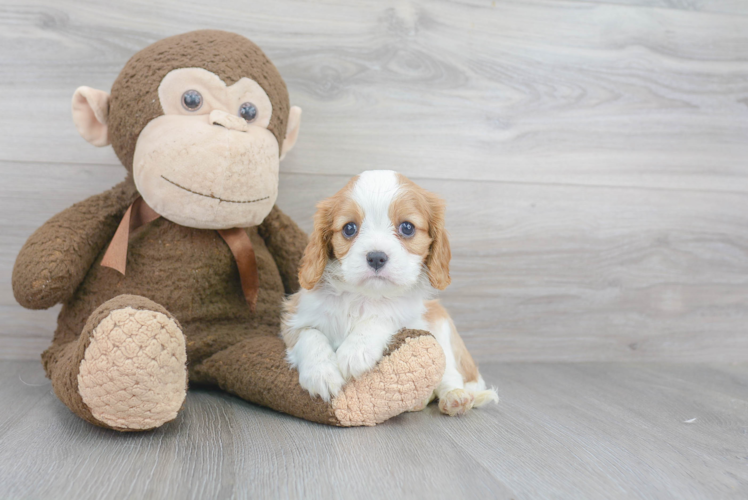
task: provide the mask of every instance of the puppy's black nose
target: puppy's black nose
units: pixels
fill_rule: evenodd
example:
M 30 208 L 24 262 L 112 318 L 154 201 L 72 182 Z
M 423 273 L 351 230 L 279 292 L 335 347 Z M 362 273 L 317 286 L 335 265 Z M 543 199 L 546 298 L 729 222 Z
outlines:
M 378 251 L 373 252 L 369 252 L 366 256 L 368 265 L 376 271 L 383 267 L 387 263 L 388 257 L 384 252 Z

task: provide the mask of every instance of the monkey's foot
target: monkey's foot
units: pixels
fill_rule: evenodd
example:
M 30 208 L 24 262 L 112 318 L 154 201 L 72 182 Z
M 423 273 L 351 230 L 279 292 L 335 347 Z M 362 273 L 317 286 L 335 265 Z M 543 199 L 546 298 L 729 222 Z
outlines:
M 185 399 L 187 386 L 186 351 L 184 336 L 176 321 L 166 314 L 147 308 L 136 308 L 128 306 L 110 310 L 93 329 L 90 334 L 90 340 L 80 364 L 77 380 L 79 394 L 95 419 L 117 430 L 143 430 L 155 428 L 175 418 Z M 153 302 L 154 308 L 162 309 Z M 139 302 L 146 300 L 138 296 Z
M 429 396 L 414 407 L 408 410 L 410 412 L 416 412 L 423 411 L 435 398 L 435 394 L 431 393 L 433 394 Z
M 334 414 L 341 426 L 373 426 L 401 413 L 412 409 L 427 400 L 442 378 L 445 367 L 445 356 L 436 339 L 428 332 L 413 330 L 403 330 L 396 336 L 387 352 L 376 367 L 359 378 L 344 386 L 331 403 Z

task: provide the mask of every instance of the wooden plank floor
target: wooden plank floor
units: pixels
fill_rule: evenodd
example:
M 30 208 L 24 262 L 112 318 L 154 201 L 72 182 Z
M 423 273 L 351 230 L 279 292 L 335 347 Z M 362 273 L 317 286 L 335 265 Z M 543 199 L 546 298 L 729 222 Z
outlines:
M 338 429 L 309 423 L 272 412 L 218 392 L 191 391 L 179 420 L 151 433 L 124 434 L 98 429 L 73 416 L 56 398 L 38 363 L 30 361 L 3 361 L 0 370 L 0 498 L 98 499 L 103 498 L 388 498 L 494 498 L 498 499 L 601 498 L 745 499 L 748 495 L 748 365 L 728 365 L 487 363 L 481 368 L 487 380 L 497 384 L 502 401 L 458 419 L 442 416 L 432 404 L 425 412 L 406 414 L 373 428 Z

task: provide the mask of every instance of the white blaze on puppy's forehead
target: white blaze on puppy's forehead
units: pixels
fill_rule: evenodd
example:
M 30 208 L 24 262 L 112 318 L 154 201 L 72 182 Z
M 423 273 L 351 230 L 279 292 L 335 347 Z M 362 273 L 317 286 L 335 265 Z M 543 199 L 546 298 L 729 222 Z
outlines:
M 389 170 L 364 171 L 359 177 L 353 189 L 351 196 L 360 206 L 364 214 L 365 225 L 372 225 L 388 227 L 390 223 L 388 212 L 390 204 L 396 197 L 400 188 L 400 182 L 396 172 Z

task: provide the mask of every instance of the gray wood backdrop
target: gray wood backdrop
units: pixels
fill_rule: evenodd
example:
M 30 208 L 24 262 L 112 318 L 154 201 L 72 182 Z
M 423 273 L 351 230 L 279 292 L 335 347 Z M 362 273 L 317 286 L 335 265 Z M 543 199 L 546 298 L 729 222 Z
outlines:
M 96 149 L 79 138 L 70 119 L 69 100 L 77 85 L 108 89 L 129 56 L 155 40 L 194 29 L 215 28 L 243 33 L 264 48 L 286 78 L 293 103 L 304 108 L 301 138 L 282 166 L 280 205 L 308 231 L 315 202 L 335 192 L 349 177 L 367 169 L 396 169 L 446 198 L 453 251 L 453 284 L 442 296 L 478 361 L 637 361 L 735 361 L 748 359 L 748 2 L 740 0 L 494 1 L 226 1 L 215 4 L 196 0 L 109 2 L 102 0 L 0 1 L 0 359 L 36 359 L 50 340 L 58 310 L 26 311 L 15 303 L 10 286 L 12 262 L 26 238 L 51 215 L 120 181 L 124 172 L 110 148 Z

